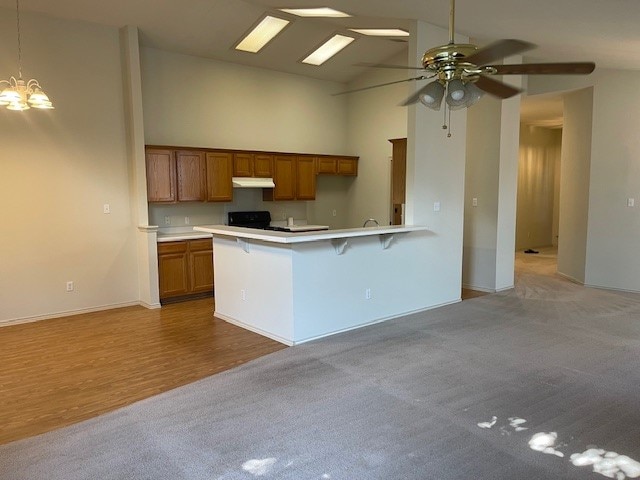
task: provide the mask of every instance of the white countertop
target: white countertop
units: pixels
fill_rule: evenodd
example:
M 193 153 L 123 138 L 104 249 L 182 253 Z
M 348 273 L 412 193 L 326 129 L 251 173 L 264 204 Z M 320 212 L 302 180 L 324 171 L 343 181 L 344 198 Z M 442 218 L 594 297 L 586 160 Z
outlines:
M 286 244 L 300 243 L 324 240 L 340 239 L 358 237 L 377 235 L 390 235 L 398 233 L 404 233 L 416 231 L 427 231 L 429 227 L 417 225 L 401 225 L 343 229 L 303 232 L 296 233 L 276 231 L 253 229 L 241 227 L 232 227 L 224 225 L 194 226 L 193 231 L 207 233 L 213 235 L 226 236 L 247 239 L 252 239 L 267 242 Z
M 174 232 L 157 232 L 157 241 L 158 243 L 175 241 L 179 241 L 201 239 L 211 238 L 212 237 L 211 233 L 207 233 L 195 231 L 191 230 L 192 231 Z

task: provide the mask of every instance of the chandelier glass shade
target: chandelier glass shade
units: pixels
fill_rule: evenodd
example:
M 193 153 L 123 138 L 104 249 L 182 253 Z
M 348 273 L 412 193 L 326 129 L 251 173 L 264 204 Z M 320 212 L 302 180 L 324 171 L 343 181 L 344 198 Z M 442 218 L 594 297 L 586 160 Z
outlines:
M 26 82 L 21 78 L 17 79 L 12 76 L 8 81 L 4 80 L 0 82 L 1 86 L 7 85 L 0 93 L 0 106 L 6 106 L 7 109 L 17 111 L 27 110 L 31 108 L 46 109 L 54 109 L 52 103 L 42 89 L 37 80 L 33 79 Z
M 17 33 L 18 55 L 18 78 L 11 76 L 9 80 L 0 80 L 0 106 L 5 106 L 8 110 L 20 111 L 27 110 L 31 108 L 44 109 L 54 109 L 53 104 L 45 93 L 37 80 L 33 79 L 26 81 L 22 79 L 22 61 L 21 46 L 20 25 L 19 0 L 16 0 Z
M 436 80 L 428 84 L 423 91 L 419 98 L 420 102 L 429 108 L 436 111 L 440 110 L 443 97 L 446 104 L 450 110 L 456 110 L 470 107 L 479 101 L 485 93 L 471 82 L 455 78 L 450 80 Z

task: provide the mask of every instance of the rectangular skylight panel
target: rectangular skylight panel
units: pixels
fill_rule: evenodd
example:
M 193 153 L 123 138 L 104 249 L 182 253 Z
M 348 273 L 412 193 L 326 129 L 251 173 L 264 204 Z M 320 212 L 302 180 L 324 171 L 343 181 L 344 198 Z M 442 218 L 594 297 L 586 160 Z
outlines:
M 284 8 L 280 9 L 281 11 L 295 15 L 303 17 L 320 17 L 337 18 L 341 18 L 352 17 L 348 14 L 331 8 L 325 7 L 320 7 L 318 8 L 310 8 L 294 9 Z
M 364 35 L 375 36 L 409 36 L 409 32 L 401 29 L 348 29 L 350 30 Z
M 256 53 L 260 50 L 279 33 L 290 23 L 288 20 L 270 16 L 266 16 L 235 48 L 247 52 Z
M 302 61 L 304 63 L 318 66 L 322 64 L 332 57 L 352 42 L 354 41 L 354 38 L 336 34 Z

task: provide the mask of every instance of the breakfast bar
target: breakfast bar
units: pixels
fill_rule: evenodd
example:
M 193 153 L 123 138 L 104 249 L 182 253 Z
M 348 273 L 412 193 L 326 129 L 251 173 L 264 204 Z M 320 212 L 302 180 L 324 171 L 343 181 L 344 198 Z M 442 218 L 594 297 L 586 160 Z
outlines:
M 422 266 L 416 264 L 414 253 L 425 246 L 426 237 L 433 234 L 424 226 L 391 226 L 330 230 L 295 233 L 219 225 L 193 227 L 195 231 L 213 234 L 215 297 L 215 316 L 288 345 L 293 345 L 426 309 L 422 286 L 411 280 L 420 278 Z

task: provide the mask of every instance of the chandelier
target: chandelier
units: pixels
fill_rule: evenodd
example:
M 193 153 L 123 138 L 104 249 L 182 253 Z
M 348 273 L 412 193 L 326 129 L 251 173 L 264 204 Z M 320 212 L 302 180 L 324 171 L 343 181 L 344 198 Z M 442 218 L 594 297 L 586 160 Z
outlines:
M 19 0 L 16 0 L 17 33 L 18 47 L 18 78 L 11 76 L 9 80 L 0 80 L 0 88 L 4 87 L 0 94 L 0 106 L 6 106 L 7 109 L 17 111 L 27 110 L 31 108 L 46 109 L 54 109 L 52 103 L 44 92 L 38 81 L 34 79 L 26 81 L 22 78 L 21 43 L 20 28 Z

